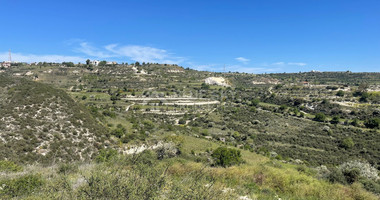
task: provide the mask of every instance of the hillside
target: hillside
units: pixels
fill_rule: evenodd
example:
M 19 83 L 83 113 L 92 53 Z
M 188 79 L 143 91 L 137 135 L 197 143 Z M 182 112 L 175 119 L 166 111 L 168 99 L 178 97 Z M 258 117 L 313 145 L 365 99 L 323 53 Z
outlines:
M 181 154 L 173 157 L 159 158 L 162 153 L 169 155 L 162 148 L 154 151 L 145 151 L 139 154 L 131 155 L 118 155 L 111 151 L 101 153 L 97 158 L 97 162 L 87 163 L 75 163 L 54 165 L 47 167 L 42 167 L 38 165 L 29 166 L 22 168 L 8 163 L 14 170 L 3 175 L 0 179 L 2 186 L 0 193 L 0 198 L 8 199 L 12 198 L 43 199 L 206 199 L 221 200 L 238 199 L 242 200 L 265 199 L 289 199 L 304 200 L 308 199 L 331 200 L 354 200 L 363 199 L 374 200 L 379 198 L 364 190 L 360 184 L 345 186 L 338 183 L 330 183 L 317 177 L 325 171 L 315 171 L 303 166 L 288 164 L 243 150 L 241 152 L 244 162 L 238 166 L 224 167 L 210 166 L 207 160 L 210 152 L 222 145 L 217 143 L 189 136 L 178 135 L 180 136 L 165 136 L 160 139 L 175 141 L 176 146 L 181 150 Z M 0 161 L 0 171 L 2 166 Z
M 14 78 L 0 75 L 0 111 L 1 115 L 0 120 L 0 159 L 6 159 L 19 162 L 32 163 L 36 162 L 41 163 L 76 160 L 88 160 L 96 154 L 98 148 L 103 147 L 104 135 L 104 130 L 84 107 L 76 103 L 63 91 L 44 84 L 19 78 Z
M 93 198 L 114 198 L 119 192 L 107 186 L 115 184 L 115 188 L 130 188 L 122 191 L 132 199 L 141 194 L 137 190 L 145 190 L 161 199 L 192 198 L 213 199 L 210 195 L 215 195 L 220 199 L 275 199 L 376 199 L 380 193 L 380 158 L 379 91 L 380 73 L 317 72 L 278 74 L 219 73 L 193 70 L 174 65 L 148 63 L 144 64 L 97 66 L 82 64 L 69 66 L 51 63 L 43 63 L 36 65 L 22 65 L 2 71 L 8 76 L 2 81 L 6 107 L 1 107 L 7 115 L 5 124 L 11 124 L 7 129 L 7 135 L 11 135 L 10 127 L 26 131 L 33 128 L 38 135 L 27 142 L 36 146 L 22 151 L 35 156 L 39 163 L 46 159 L 48 167 L 25 167 L 23 172 L 9 172 L 4 181 L 26 174 L 43 174 L 39 177 L 44 183 L 35 190 L 51 199 L 51 187 L 66 191 L 62 194 L 52 193 L 67 199 L 87 199 L 90 191 Z M 236 166 L 217 166 L 213 155 L 220 146 L 241 151 L 243 162 L 234 161 Z M 95 148 L 89 163 L 64 164 L 68 160 L 81 160 L 77 147 L 74 129 L 84 135 L 83 147 Z M 38 147 L 46 143 L 72 145 L 71 158 L 67 159 L 68 151 L 59 151 L 52 157 L 66 157 L 60 160 L 52 159 L 51 154 L 42 157 L 43 152 L 52 152 Z M 160 179 L 154 179 L 159 186 L 152 191 L 144 185 L 151 176 L 162 177 L 166 182 L 161 184 Z M 13 125 L 12 118 L 29 123 L 21 127 Z M 141 182 L 143 188 L 122 185 L 128 182 Z M 34 111 L 34 104 L 52 107 Z M 24 156 L 14 161 L 32 163 Z M 9 105 L 12 99 L 17 99 L 18 105 Z M 62 136 L 54 142 L 50 135 Z M 30 111 L 36 118 L 23 116 Z M 63 178 L 69 187 L 61 188 Z M 209 184 L 217 186 L 211 189 L 202 187 Z M 86 133 L 86 129 L 95 135 L 94 139 Z M 51 110 L 59 110 L 60 114 L 51 114 Z M 55 123 L 65 122 L 56 129 Z M 217 84 L 214 80 L 223 80 L 223 84 Z M 97 152 L 96 148 L 110 147 Z M 48 124 L 41 128 L 37 123 Z M 23 109 L 23 104 L 29 105 L 28 109 Z M 234 156 L 241 154 L 231 150 Z M 47 99 L 48 105 L 40 99 Z M 65 170 L 75 170 L 66 174 Z M 192 188 L 190 193 L 184 188 Z M 88 186 L 82 182 L 87 179 Z M 43 112 L 44 117 L 37 118 Z M 203 179 L 198 182 L 199 175 Z M 35 93 L 44 94 L 31 96 Z M 102 194 L 101 190 L 109 191 Z M 60 103 L 64 99 L 67 103 Z M 68 120 L 71 124 L 65 125 Z

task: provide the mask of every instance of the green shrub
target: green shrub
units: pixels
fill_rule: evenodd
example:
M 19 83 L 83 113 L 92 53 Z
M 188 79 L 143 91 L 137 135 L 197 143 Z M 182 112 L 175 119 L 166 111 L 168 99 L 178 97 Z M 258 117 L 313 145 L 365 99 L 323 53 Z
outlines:
M 180 121 L 177 123 L 182 124 L 186 124 L 186 119 L 182 118 L 178 120 Z
M 326 121 L 326 117 L 325 114 L 321 113 L 317 113 L 315 116 L 314 120 L 317 121 L 322 122 Z
M 212 156 L 214 159 L 216 167 L 217 166 L 228 167 L 230 166 L 239 164 L 243 162 L 242 157 L 241 159 L 241 154 L 240 150 L 224 147 L 220 147 L 213 151 Z
M 360 183 L 362 183 L 364 188 L 369 191 L 374 193 L 378 195 L 380 194 L 380 181 L 376 181 L 367 179 L 363 180 L 360 180 Z
M 96 157 L 96 161 L 99 162 L 107 162 L 114 158 L 117 154 L 117 151 L 113 149 L 103 149 L 99 151 L 99 155 Z
M 257 107 L 259 105 L 260 101 L 259 99 L 253 99 L 251 102 L 251 106 L 253 106 Z
M 339 122 L 339 118 L 340 120 L 339 116 L 334 116 L 330 122 L 332 124 L 338 124 Z
M 72 173 L 74 173 L 78 172 L 78 166 L 74 164 L 66 163 L 62 163 L 64 164 L 60 164 L 58 168 L 58 173 L 64 174 L 64 175 Z
M 380 128 L 380 118 L 373 118 L 368 120 L 363 124 L 368 128 L 373 128 L 371 129 L 376 128 Z
M 0 197 L 6 197 L 3 199 L 6 199 L 10 197 L 15 197 L 29 194 L 36 190 L 37 188 L 41 187 L 44 183 L 43 179 L 42 179 L 41 175 L 37 174 L 31 174 L 33 175 L 28 175 L 20 177 L 13 179 L 11 179 L 0 181 L 0 185 L 2 188 L 0 191 Z
M 350 148 L 354 147 L 355 144 L 352 138 L 350 137 L 346 137 L 348 138 L 345 138 L 342 142 L 341 146 L 346 149 L 350 149 Z
M 354 119 L 351 123 L 351 125 L 355 126 L 359 126 L 359 120 L 358 119 Z
M 346 170 L 342 171 L 343 174 L 347 182 L 347 183 L 351 184 L 357 181 L 358 179 L 359 181 L 360 171 L 358 168 L 352 168 L 354 169 Z
M 339 90 L 336 94 L 336 96 L 343 97 L 345 94 L 345 92 L 341 90 Z
M 20 166 L 11 161 L 1 160 L 0 163 L 0 172 L 18 172 L 23 170 L 24 169 Z
M 101 113 L 105 116 L 109 116 L 107 117 L 115 118 L 116 117 L 116 113 L 108 110 L 105 110 Z
M 327 178 L 330 182 L 335 183 L 340 183 L 344 184 L 346 183 L 346 179 L 341 170 L 337 168 L 335 168 L 330 171 L 332 172 L 328 174 Z

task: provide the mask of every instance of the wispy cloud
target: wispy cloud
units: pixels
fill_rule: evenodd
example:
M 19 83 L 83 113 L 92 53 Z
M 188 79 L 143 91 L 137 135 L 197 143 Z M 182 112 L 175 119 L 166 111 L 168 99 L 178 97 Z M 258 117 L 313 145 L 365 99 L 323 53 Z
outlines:
M 66 62 L 76 62 L 74 63 L 81 62 L 85 62 L 86 58 L 81 57 L 77 56 L 70 56 L 50 54 L 44 55 L 29 54 L 19 53 L 12 53 L 12 59 L 13 61 L 24 62 L 29 62 L 27 63 L 34 62 L 53 62 L 57 63 Z M 0 61 L 4 61 L 8 60 L 9 53 L 7 52 L 0 52 Z
M 244 64 L 246 64 L 251 60 L 243 57 L 238 57 L 234 59 Z
M 136 61 L 145 62 L 156 62 L 160 63 L 177 64 L 183 62 L 185 59 L 182 57 L 178 57 L 174 56 L 166 50 L 147 46 L 132 45 L 120 46 L 116 44 L 110 44 L 112 45 L 107 45 L 105 48 L 106 50 L 115 54 L 122 57 L 127 57 L 132 60 Z
M 238 65 L 232 65 L 227 68 L 228 71 L 237 72 L 255 73 L 275 72 L 280 70 L 280 68 L 276 68 L 260 67 L 249 67 Z
M 283 66 L 306 66 L 307 64 L 308 63 L 298 62 L 274 62 L 276 63 L 272 63 L 272 65 Z
M 113 55 L 109 53 L 111 52 L 107 52 L 103 50 L 97 48 L 93 46 L 86 42 L 82 42 L 78 45 L 81 47 L 75 49 L 75 51 L 83 53 L 87 55 L 88 56 L 99 58 L 107 58 L 114 57 L 117 55 Z
M 307 64 L 308 63 L 296 62 L 291 62 L 287 64 L 289 65 L 302 66 L 306 66 Z
M 126 45 L 110 44 L 105 46 L 101 48 L 98 48 L 86 42 L 82 42 L 78 45 L 81 47 L 75 49 L 75 51 L 79 52 L 91 57 L 99 59 L 105 59 L 109 58 L 118 59 L 127 58 L 133 61 L 146 62 L 157 63 L 178 64 L 184 61 L 186 58 L 174 56 L 166 50 L 152 47 L 148 46 L 132 45 Z
M 221 68 L 219 67 L 222 65 L 218 64 L 199 64 L 187 61 L 188 62 L 184 63 L 184 67 L 188 67 L 192 69 L 194 69 L 200 71 L 212 71 L 217 70 L 218 72 Z

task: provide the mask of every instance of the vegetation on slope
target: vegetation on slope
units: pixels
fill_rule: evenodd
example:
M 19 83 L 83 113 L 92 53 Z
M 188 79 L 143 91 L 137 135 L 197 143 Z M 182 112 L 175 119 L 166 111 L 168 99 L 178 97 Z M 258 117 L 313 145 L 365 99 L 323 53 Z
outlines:
M 120 181 L 119 176 L 112 177 L 108 172 L 118 168 L 123 168 L 122 175 L 139 174 L 140 170 L 130 164 L 120 164 L 119 160 L 131 160 L 123 156 L 113 160 L 118 151 L 127 154 L 146 148 L 151 144 L 159 149 L 154 149 L 154 171 L 143 171 L 152 174 L 167 172 L 174 168 L 183 173 L 165 174 L 167 182 L 149 193 L 160 198 L 186 198 L 186 196 L 175 196 L 172 190 L 188 195 L 184 188 L 189 188 L 191 184 L 184 184 L 183 189 L 174 189 L 182 186 L 175 180 L 184 178 L 193 183 L 198 175 L 188 175 L 200 171 L 213 178 L 199 185 L 193 184 L 192 194 L 197 194 L 204 190 L 203 186 L 213 182 L 218 188 L 212 189 L 229 198 L 272 199 L 278 197 L 285 199 L 358 199 L 375 198 L 361 187 L 376 194 L 380 193 L 380 183 L 376 174 L 380 168 L 379 129 L 379 73 L 319 72 L 284 74 L 213 73 L 193 70 L 171 65 L 163 65 L 151 63 L 93 66 L 86 64 L 75 65 L 71 63 L 56 64 L 41 63 L 37 65 L 13 67 L 4 71 L 14 76 L 22 76 L 42 82 L 51 84 L 68 92 L 77 103 L 84 105 L 89 109 L 92 116 L 107 126 L 108 130 L 104 131 L 104 135 L 109 135 L 109 143 L 99 143 L 113 148 L 100 151 L 96 160 L 105 163 L 92 163 L 90 168 L 96 176 L 96 180 L 84 190 L 58 188 L 72 196 L 64 198 L 90 198 L 87 193 L 91 193 L 97 198 L 115 197 L 118 193 L 107 186 Z M 79 169 L 67 164 L 60 166 L 57 172 L 78 178 L 79 174 L 86 174 L 82 169 L 85 164 L 79 163 Z M 165 136 L 184 135 L 185 141 L 178 149 L 170 145 L 162 149 L 162 140 L 168 142 Z M 224 77 L 232 87 L 206 84 L 204 80 L 209 77 Z M 128 186 L 121 184 L 125 188 L 130 188 L 122 194 L 138 193 Z M 220 145 L 222 149 L 234 149 L 234 151 L 216 151 Z M 50 194 L 37 189 L 36 193 L 49 196 Z M 45 172 L 41 172 L 41 179 L 46 180 Z M 141 179 L 121 179 L 125 181 L 137 181 Z M 258 156 L 250 152 L 260 153 L 266 157 Z M 98 188 L 107 190 L 103 195 Z M 49 187 L 44 183 L 39 189 Z M 226 168 L 213 167 L 220 164 Z M 166 188 L 170 188 L 170 192 L 163 192 Z M 226 195 L 223 190 L 233 192 Z M 243 162 L 239 159 L 239 155 L 243 157 Z
M 177 157 L 158 159 L 157 151 L 145 151 L 141 154 L 127 155 L 115 155 L 105 162 L 87 164 L 81 163 L 55 165 L 50 167 L 30 166 L 25 168 L 23 173 L 8 173 L 0 179 L 2 186 L 0 193 L 0 198 L 57 199 L 240 199 L 357 199 L 378 199 L 374 195 L 364 190 L 361 185 L 356 183 L 350 186 L 345 186 L 336 183 L 332 183 L 312 177 L 308 171 L 300 170 L 294 165 L 286 164 L 243 150 L 242 157 L 246 163 L 237 166 L 227 167 L 213 167 L 205 161 L 196 160 L 210 148 L 215 150 L 221 145 L 208 141 L 188 136 L 175 136 L 182 138 L 180 147 L 182 154 Z
M 6 159 L 18 162 L 30 163 L 34 162 L 43 163 L 65 160 L 86 160 L 96 155 L 97 149 L 103 146 L 102 142 L 105 140 L 104 128 L 99 124 L 83 106 L 76 103 L 63 91 L 44 84 L 23 79 L 4 76 L 0 76 L 0 111 L 1 115 L 0 120 L 0 159 Z

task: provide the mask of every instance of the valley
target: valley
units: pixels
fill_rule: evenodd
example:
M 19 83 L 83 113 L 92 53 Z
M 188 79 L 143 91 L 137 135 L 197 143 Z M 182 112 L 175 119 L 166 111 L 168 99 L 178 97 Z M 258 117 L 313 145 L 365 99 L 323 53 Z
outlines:
M 157 195 L 164 199 L 192 198 L 211 199 L 271 199 L 275 198 L 290 199 L 361 199 L 357 195 L 370 199 L 377 199 L 380 191 L 378 175 L 365 178 L 359 174 L 351 183 L 351 171 L 341 171 L 347 163 L 355 162 L 372 170 L 380 170 L 380 73 L 314 72 L 266 74 L 254 74 L 231 72 L 227 73 L 199 71 L 168 64 L 140 63 L 97 66 L 82 64 L 69 65 L 50 63 L 41 63 L 33 65 L 24 64 L 1 70 L 0 77 L 1 118 L 0 123 L 1 159 L 24 167 L 24 174 L 40 174 L 41 184 L 36 190 L 46 198 L 116 198 L 116 191 L 105 185 L 116 181 L 121 187 L 124 182 L 142 181 L 140 186 L 145 187 L 151 173 L 163 173 L 154 191 L 143 187 L 144 195 Z M 243 163 L 229 167 L 216 167 L 214 153 L 219 146 L 241 151 Z M 100 181 L 97 186 L 109 191 L 108 195 L 95 192 L 94 184 L 78 183 L 83 178 L 88 183 L 94 178 Z M 69 189 L 56 184 L 63 192 L 52 192 L 52 181 L 65 181 L 60 183 L 70 185 Z M 20 172 L 16 170 L 1 179 L 5 184 L 11 176 L 18 177 Z M 20 193 L 0 192 L 1 197 L 16 197 Z M 142 176 L 137 176 L 146 166 L 153 170 Z M 137 179 L 123 180 L 126 173 Z M 185 186 L 181 186 L 178 178 L 186 180 Z M 143 198 L 140 194 L 121 190 L 127 194 L 133 194 Z M 192 188 L 192 193 L 183 192 L 184 188 Z M 41 186 L 51 192 L 38 190 Z M 203 190 L 202 185 L 213 185 Z M 130 190 L 138 193 L 138 187 Z M 107 178 L 106 171 L 113 174 Z M 55 170 L 64 170 L 56 175 Z M 242 182 L 237 181 L 237 177 L 242 177 Z

